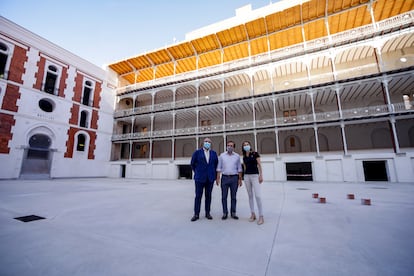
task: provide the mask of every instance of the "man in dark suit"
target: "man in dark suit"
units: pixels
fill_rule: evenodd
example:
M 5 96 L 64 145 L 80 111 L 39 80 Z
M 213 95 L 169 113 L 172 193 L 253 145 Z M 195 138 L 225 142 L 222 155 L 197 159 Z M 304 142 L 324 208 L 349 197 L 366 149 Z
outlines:
M 216 177 L 216 170 L 218 163 L 218 157 L 216 152 L 211 149 L 212 142 L 210 138 L 205 138 L 203 142 L 203 146 L 195 151 L 192 156 L 191 163 L 192 170 L 194 171 L 195 189 L 194 214 L 190 221 L 195 221 L 199 219 L 199 215 L 201 207 L 201 201 L 203 194 L 203 189 L 205 192 L 205 215 L 207 219 L 211 220 L 213 218 L 210 214 L 211 199 L 212 191 Z

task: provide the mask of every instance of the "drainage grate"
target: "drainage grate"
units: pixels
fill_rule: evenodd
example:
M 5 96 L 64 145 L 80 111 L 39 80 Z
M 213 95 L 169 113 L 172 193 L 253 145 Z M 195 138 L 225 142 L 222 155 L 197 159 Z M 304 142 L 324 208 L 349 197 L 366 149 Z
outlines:
M 39 220 L 45 219 L 46 218 L 35 215 L 29 215 L 27 216 L 17 217 L 13 219 L 19 220 L 23 222 L 29 222 Z
M 307 188 L 295 188 L 298 190 L 310 190 Z

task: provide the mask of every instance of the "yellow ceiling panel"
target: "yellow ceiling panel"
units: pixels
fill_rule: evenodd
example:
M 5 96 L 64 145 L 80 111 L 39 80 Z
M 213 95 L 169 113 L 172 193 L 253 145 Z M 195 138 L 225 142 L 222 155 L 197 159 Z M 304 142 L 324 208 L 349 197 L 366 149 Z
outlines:
M 358 8 L 353 9 L 346 13 L 340 13 L 333 15 L 329 16 L 328 19 L 329 29 L 331 34 L 335 34 L 341 32 L 365 25 L 371 23 L 371 17 L 369 12 L 364 5 Z
M 238 25 L 238 26 L 225 30 L 222 31 L 217 33 L 217 36 L 219 40 L 222 47 L 224 47 L 247 40 L 247 34 L 245 30 L 244 25 Z
M 154 64 L 156 65 L 171 61 L 171 58 L 165 48 L 154 52 L 148 53 L 146 55 L 153 63 Z
M 221 59 L 221 50 L 215 50 L 217 51 L 213 51 L 202 54 L 199 57 L 198 67 L 201 68 L 220 64 L 222 62 Z
M 110 68 L 119 74 L 124 74 L 130 72 L 132 68 L 130 67 L 126 61 L 121 61 L 121 62 L 109 65 L 109 69 Z
M 330 33 L 333 34 L 347 30 L 346 27 L 348 19 L 348 13 L 340 13 L 329 17 L 328 20 L 330 28 Z
M 193 40 L 191 43 L 194 47 L 196 50 L 196 51 L 198 54 L 210 51 L 216 49 L 218 49 L 220 46 L 218 42 L 215 34 L 212 34 L 207 36 Z
M 180 44 L 167 48 L 168 52 L 171 53 L 171 54 L 175 60 L 176 60 L 188 57 L 195 54 L 192 46 L 189 42 L 185 42 Z
M 252 56 L 263 53 L 268 51 L 268 48 L 267 37 L 259 37 L 261 38 L 254 39 L 250 41 L 250 48 L 251 54 Z
M 274 50 L 285 47 L 291 45 L 292 45 L 304 42 L 303 41 L 301 27 L 299 26 L 297 27 L 291 28 L 287 30 L 278 32 L 273 34 L 269 36 L 270 48 L 270 50 Z
M 302 5 L 302 11 L 303 21 L 305 22 L 318 18 L 324 17 L 325 15 L 326 0 L 312 0 L 308 2 L 304 2 Z
M 127 81 L 132 84 L 133 83 L 135 82 L 135 74 L 133 73 L 129 73 L 131 74 L 124 75 L 123 78 Z
M 326 36 L 327 36 L 327 31 L 325 26 L 324 19 L 320 19 L 318 20 L 312 21 L 308 23 L 304 24 L 304 31 L 306 40 L 311 40 Z
M 351 11 L 352 15 L 354 19 L 354 24 L 353 28 L 359 27 L 364 25 L 371 24 L 372 22 L 372 18 L 371 18 L 369 10 L 364 6 L 362 6 L 358 8 Z
M 246 29 L 248 34 L 249 39 L 253 39 L 260 36 L 266 35 L 266 23 L 265 18 L 261 17 L 253 21 L 251 21 L 245 24 Z
M 196 70 L 196 57 L 194 56 L 188 58 L 177 60 L 176 65 L 176 74 L 184 73 L 184 72 Z
M 374 16 L 376 21 L 380 21 L 385 19 L 408 11 L 413 10 L 414 1 L 412 0 L 379 0 L 374 3 Z
M 155 78 L 160 78 L 168 76 L 174 75 L 174 63 L 172 62 L 168 62 L 170 63 L 165 63 L 157 66 L 155 71 L 156 73 Z
M 148 68 L 140 70 L 137 78 L 137 82 L 140 82 L 152 80 L 154 77 L 154 73 L 153 68 Z
M 328 13 L 331 14 L 340 11 L 342 8 L 344 1 L 350 1 L 348 0 L 330 0 L 332 1 L 328 1 Z
M 246 42 L 242 42 L 244 43 L 241 43 L 224 48 L 224 62 L 227 62 L 239 59 L 245 58 L 249 56 L 248 45 L 248 43 Z
M 280 13 L 280 19 L 282 28 L 288 27 L 300 24 L 301 22 L 301 10 L 300 5 L 293 7 L 285 10 Z
M 138 56 L 133 58 L 128 59 L 128 61 L 134 68 L 139 69 L 140 69 L 152 66 L 148 59 L 144 56 Z
M 413 10 L 414 10 L 414 1 L 410 0 L 409 1 L 405 1 L 402 3 L 401 12 L 402 13 L 407 12 Z
M 267 28 L 268 33 L 272 33 L 281 29 L 280 14 L 281 13 L 274 13 L 276 14 L 272 14 L 265 17 L 265 20 Z

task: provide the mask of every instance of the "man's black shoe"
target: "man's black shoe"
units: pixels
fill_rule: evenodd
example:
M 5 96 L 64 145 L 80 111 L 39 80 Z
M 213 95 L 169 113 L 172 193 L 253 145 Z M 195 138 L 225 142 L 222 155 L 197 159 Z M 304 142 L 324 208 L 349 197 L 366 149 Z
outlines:
M 213 218 L 210 214 L 206 214 L 206 218 L 210 220 L 214 219 Z
M 191 219 L 191 221 L 195 221 L 199 219 L 199 216 L 198 215 L 194 215 Z
M 223 220 L 227 219 L 228 215 L 227 214 L 223 214 L 222 219 Z
M 238 219 L 240 218 L 236 215 L 234 214 L 231 215 L 232 218 L 237 220 Z

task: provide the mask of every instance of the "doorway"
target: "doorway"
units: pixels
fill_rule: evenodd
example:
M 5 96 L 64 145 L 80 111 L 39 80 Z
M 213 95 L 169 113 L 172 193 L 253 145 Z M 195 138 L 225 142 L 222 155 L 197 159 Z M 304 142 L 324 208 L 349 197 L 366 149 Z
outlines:
M 388 177 L 386 165 L 386 161 L 384 160 L 379 160 L 377 161 L 363 161 L 363 165 L 365 181 L 388 181 Z
M 179 179 L 192 179 L 192 170 L 191 165 L 178 165 L 179 173 Z
M 286 163 L 286 170 L 287 180 L 294 180 L 311 181 L 313 180 L 312 173 L 312 167 L 311 162 L 294 162 L 290 163 Z
M 23 178 L 35 179 L 42 178 L 50 178 L 50 171 L 52 160 L 51 141 L 50 137 L 44 134 L 35 134 L 30 137 L 29 141 L 29 145 L 24 151 L 24 153 L 20 177 Z

